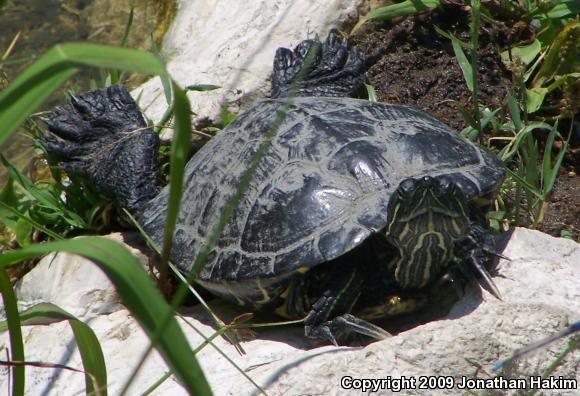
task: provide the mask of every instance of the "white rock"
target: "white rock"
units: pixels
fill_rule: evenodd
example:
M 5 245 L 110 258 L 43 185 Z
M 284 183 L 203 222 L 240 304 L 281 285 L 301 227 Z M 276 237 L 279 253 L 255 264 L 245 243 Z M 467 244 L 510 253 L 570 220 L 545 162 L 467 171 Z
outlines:
M 391 338 L 362 348 L 334 347 L 328 346 L 305 350 L 311 343 L 305 339 L 299 326 L 261 329 L 257 339 L 242 344 L 248 354 L 239 356 L 232 346 L 218 338 L 214 342 L 271 395 L 320 394 L 360 394 L 358 390 L 345 391 L 340 386 L 341 377 L 349 375 L 355 378 L 414 378 L 417 382 L 420 376 L 452 376 L 456 382 L 463 376 L 470 378 L 486 378 L 492 364 L 499 359 L 509 356 L 514 350 L 558 331 L 568 324 L 580 319 L 580 290 L 578 283 L 580 272 L 580 245 L 570 240 L 551 237 L 536 231 L 517 228 L 504 253 L 513 260 L 501 262 L 495 281 L 502 292 L 504 301 L 500 301 L 476 287 L 470 287 L 462 300 L 457 303 L 446 317 L 414 328 Z M 148 344 L 147 338 L 125 309 L 109 314 L 104 313 L 89 320 L 103 347 L 108 367 L 109 394 L 117 394 Z M 25 327 L 25 347 L 27 359 L 82 367 L 67 324 Z M 251 383 L 210 346 L 198 353 L 198 358 L 216 395 L 260 394 Z M 80 374 L 49 369 L 27 368 L 27 394 L 71 395 L 84 392 L 84 377 Z M 524 378 L 535 375 L 548 366 L 565 346 L 568 340 L 562 340 L 511 365 L 503 375 Z M 140 394 L 168 370 L 161 358 L 155 353 L 147 360 L 129 394 Z M 580 381 L 578 366 L 580 352 L 568 356 L 552 375 Z M 206 335 L 213 334 L 207 317 L 199 308 L 184 313 L 185 318 Z M 186 395 L 185 390 L 171 378 L 153 393 L 157 395 Z M 218 301 L 215 305 L 217 313 L 230 319 L 240 312 Z M 193 348 L 202 342 L 201 337 L 179 319 Z M 7 394 L 7 368 L 0 368 L 0 394 Z M 430 394 L 465 394 L 465 390 L 439 390 L 426 392 Z M 570 391 L 544 390 L 545 394 L 577 394 L 577 390 Z M 426 390 L 408 389 L 398 394 L 425 394 Z M 8 346 L 7 334 L 1 334 L 0 345 Z M 390 390 L 382 390 L 377 394 L 392 394 Z
M 207 118 L 218 121 L 223 104 L 234 110 L 248 107 L 258 98 L 265 97 L 269 92 L 273 57 L 276 49 L 282 46 L 292 48 L 301 41 L 316 34 L 325 37 L 330 29 L 346 22 L 355 23 L 358 16 L 357 8 L 366 0 L 257 0 L 243 1 L 221 0 L 179 0 L 176 17 L 164 39 L 163 52 L 168 60 L 168 68 L 172 77 L 183 87 L 194 84 L 214 84 L 223 88 L 210 92 L 190 92 L 188 96 L 198 120 Z M 140 106 L 152 121 L 159 122 L 167 107 L 166 101 L 159 78 L 154 78 L 135 90 L 133 94 L 136 98 L 140 96 Z
M 42 302 L 49 302 L 59 306 L 70 313 L 80 318 L 93 316 L 99 314 L 111 313 L 123 308 L 114 287 L 105 274 L 97 265 L 79 256 L 66 253 L 60 254 L 51 254 L 45 257 L 23 278 L 17 283 L 16 290 L 19 300 L 19 307 L 23 310 Z M 107 236 L 115 241 L 131 243 L 137 239 L 136 235 L 115 233 Z M 146 258 L 141 251 L 133 247 L 126 245 L 132 253 L 138 256 L 142 262 L 147 262 Z

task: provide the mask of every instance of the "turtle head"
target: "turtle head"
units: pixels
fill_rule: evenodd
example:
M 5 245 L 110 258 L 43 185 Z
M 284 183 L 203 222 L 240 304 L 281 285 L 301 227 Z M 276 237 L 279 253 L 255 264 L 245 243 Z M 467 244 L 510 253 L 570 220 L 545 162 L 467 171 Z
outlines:
M 465 236 L 469 231 L 468 203 L 460 188 L 449 178 L 444 176 L 436 177 L 425 176 L 417 179 L 410 178 L 403 181 L 394 193 L 389 204 L 389 223 L 386 228 L 387 239 L 399 250 L 399 256 L 394 262 L 394 272 L 397 283 L 404 289 L 414 289 L 423 287 L 436 278 L 454 257 L 454 251 L 455 241 Z

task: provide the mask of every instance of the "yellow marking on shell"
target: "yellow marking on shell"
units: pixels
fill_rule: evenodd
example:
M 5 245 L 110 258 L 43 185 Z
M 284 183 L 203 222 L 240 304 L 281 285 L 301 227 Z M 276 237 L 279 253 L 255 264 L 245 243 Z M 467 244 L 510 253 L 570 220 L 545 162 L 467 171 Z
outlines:
M 307 272 L 311 268 L 304 266 L 297 268 L 295 271 L 301 274 L 303 274 Z

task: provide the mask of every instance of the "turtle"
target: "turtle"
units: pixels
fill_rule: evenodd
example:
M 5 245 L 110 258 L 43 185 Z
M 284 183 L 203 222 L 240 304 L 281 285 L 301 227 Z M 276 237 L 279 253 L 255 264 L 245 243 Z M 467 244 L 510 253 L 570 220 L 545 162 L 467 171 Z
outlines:
M 337 344 L 354 333 L 380 339 L 390 334 L 373 322 L 429 303 L 429 289 L 451 273 L 480 271 L 491 288 L 498 293 L 484 265 L 489 255 L 496 254 L 493 237 L 481 221 L 500 188 L 505 172 L 501 162 L 494 154 L 464 138 L 442 122 L 420 110 L 408 106 L 376 102 L 354 97 L 362 85 L 371 60 L 351 45 L 341 33 L 332 29 L 323 43 L 317 36 L 300 42 L 294 49 L 278 48 L 274 56 L 271 95 L 245 111 L 194 154 L 185 168 L 182 198 L 170 258 L 182 271 L 189 272 L 202 249 L 210 251 L 193 280 L 215 295 L 253 310 L 269 310 L 288 318 L 304 318 L 305 336 Z M 56 107 L 44 121 L 48 127 L 40 142 L 56 166 L 93 184 L 99 193 L 131 212 L 156 244 L 162 246 L 169 190 L 160 183 L 158 173 L 159 137 L 147 124 L 135 101 L 121 84 L 72 96 L 70 103 Z M 209 246 L 211 235 L 225 207 L 252 166 L 254 173 L 216 242 Z

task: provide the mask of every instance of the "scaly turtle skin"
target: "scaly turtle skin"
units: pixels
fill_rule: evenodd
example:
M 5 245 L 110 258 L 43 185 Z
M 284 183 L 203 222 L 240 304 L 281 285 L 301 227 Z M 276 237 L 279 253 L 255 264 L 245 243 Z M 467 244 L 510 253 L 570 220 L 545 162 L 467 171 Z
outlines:
M 269 146 L 245 192 L 201 270 L 196 275 L 197 282 L 216 295 L 255 309 L 273 309 L 284 317 L 305 318 L 306 335 L 336 343 L 354 332 L 381 339 L 388 333 L 367 321 L 413 309 L 427 300 L 424 290 L 458 267 L 464 271 L 474 267 L 486 275 L 482 265 L 486 252 L 493 252 L 493 239 L 474 222 L 496 193 L 505 173 L 499 160 L 431 116 L 410 107 L 345 98 L 359 87 L 368 62 L 356 49 L 349 49 L 347 42 L 334 30 L 322 45 L 317 39 L 303 41 L 294 51 L 279 49 L 275 55 L 272 98 L 256 103 L 196 153 L 186 167 L 183 196 L 170 258 L 184 271 L 189 271 L 218 221 L 223 210 L 273 125 L 277 126 Z M 70 104 L 56 109 L 47 123 L 50 129 L 42 143 L 68 173 L 88 178 L 101 193 L 134 213 L 156 244 L 162 244 L 169 189 L 157 185 L 157 137 L 146 125 L 134 102 L 122 86 L 117 86 L 82 94 Z M 314 59 L 303 80 L 298 77 L 308 58 Z M 295 90 L 297 97 L 286 97 Z

